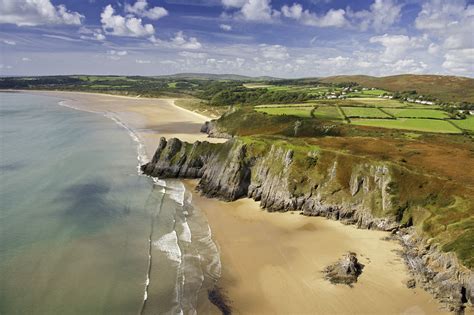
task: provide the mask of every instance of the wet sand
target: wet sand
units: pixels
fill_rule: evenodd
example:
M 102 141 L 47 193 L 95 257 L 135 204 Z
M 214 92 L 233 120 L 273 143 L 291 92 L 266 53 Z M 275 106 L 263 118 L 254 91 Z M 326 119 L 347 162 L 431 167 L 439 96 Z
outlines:
M 362 230 L 323 218 L 302 216 L 297 213 L 268 213 L 259 208 L 256 202 L 246 199 L 229 203 L 205 198 L 193 192 L 193 204 L 206 213 L 215 241 L 220 249 L 222 265 L 222 275 L 218 285 L 229 298 L 234 314 L 444 314 L 439 308 L 440 304 L 420 288 L 408 289 L 404 283 L 408 276 L 406 267 L 397 252 L 401 248 L 396 242 L 381 240 L 389 234 L 385 232 Z M 160 137 L 178 137 L 187 141 L 203 140 L 222 141 L 221 139 L 210 139 L 199 133 L 200 125 L 209 118 L 174 106 L 172 99 L 146 99 L 98 94 L 69 92 L 35 92 L 67 99 L 67 104 L 82 110 L 111 113 L 135 130 L 144 143 L 149 157 L 153 155 Z M 322 269 L 335 261 L 348 251 L 355 251 L 365 268 L 353 288 L 342 285 L 333 285 L 323 279 Z M 201 314 L 219 314 L 218 310 L 201 294 Z M 187 188 L 193 191 L 197 181 L 185 181 Z

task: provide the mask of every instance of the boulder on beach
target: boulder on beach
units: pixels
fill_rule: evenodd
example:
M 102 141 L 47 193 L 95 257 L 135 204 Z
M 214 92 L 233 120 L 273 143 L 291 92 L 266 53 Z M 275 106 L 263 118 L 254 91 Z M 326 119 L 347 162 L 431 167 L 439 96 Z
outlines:
M 357 281 L 358 277 L 361 275 L 364 265 L 358 262 L 357 255 L 354 253 L 350 252 L 345 254 L 341 259 L 325 268 L 324 272 L 325 274 L 325 278 L 334 284 L 346 284 L 350 286 Z

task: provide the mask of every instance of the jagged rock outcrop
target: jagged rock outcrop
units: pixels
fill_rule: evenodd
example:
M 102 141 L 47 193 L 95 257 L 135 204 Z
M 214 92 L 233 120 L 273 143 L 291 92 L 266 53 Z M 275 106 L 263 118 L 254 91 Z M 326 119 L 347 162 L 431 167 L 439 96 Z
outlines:
M 419 237 L 413 229 L 409 228 L 398 231 L 396 237 L 400 240 L 404 250 L 403 256 L 407 265 L 417 284 L 432 294 L 444 304 L 452 311 L 458 313 L 462 312 L 468 302 L 472 305 L 474 298 L 474 273 L 460 265 L 458 260 L 453 253 L 441 253 L 436 244 L 431 244 L 430 241 Z
M 162 177 L 200 178 L 198 189 L 207 196 L 231 201 L 246 196 L 260 202 L 261 206 L 269 211 L 280 211 L 299 210 L 306 216 L 322 216 L 364 228 L 392 231 L 405 247 L 404 254 L 407 264 L 413 273 L 418 285 L 431 292 L 453 311 L 460 311 L 467 305 L 471 308 L 474 301 L 474 281 L 473 272 L 461 265 L 454 253 L 445 253 L 430 240 L 418 237 L 413 229 L 406 227 L 411 225 L 411 218 L 406 209 L 413 200 L 407 200 L 411 187 L 422 188 L 435 179 L 416 174 L 408 174 L 407 170 L 384 161 L 372 161 L 346 154 L 304 147 L 304 150 L 290 144 L 274 141 L 257 140 L 253 142 L 234 138 L 225 143 L 213 144 L 206 142 L 186 143 L 176 139 L 166 141 L 163 137 L 151 162 L 141 167 L 144 173 L 153 176 Z
M 216 127 L 214 122 L 212 121 L 206 121 L 201 127 L 200 132 L 208 134 L 208 136 L 214 138 L 219 138 L 230 139 L 233 137 L 227 133 L 219 131 Z
M 350 286 L 357 281 L 358 277 L 361 275 L 364 265 L 358 262 L 357 256 L 355 253 L 349 252 L 340 259 L 336 263 L 332 264 L 325 268 L 324 272 L 325 274 L 325 278 L 334 284 L 345 284 Z

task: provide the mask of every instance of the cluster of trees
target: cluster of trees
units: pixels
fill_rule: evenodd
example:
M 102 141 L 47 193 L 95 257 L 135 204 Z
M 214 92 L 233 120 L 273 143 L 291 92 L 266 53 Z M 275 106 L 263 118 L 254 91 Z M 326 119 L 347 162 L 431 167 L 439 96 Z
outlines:
M 0 78 L 0 89 L 23 89 L 39 87 L 47 87 L 56 86 L 73 85 L 78 84 L 82 81 L 77 78 L 65 76 L 53 76 L 49 77 L 29 77 L 25 78 L 19 77 L 18 78 L 14 77 Z
M 321 86 L 329 86 L 329 84 L 320 82 L 318 79 L 314 79 L 309 78 L 305 79 L 283 79 L 272 81 L 267 81 L 264 83 L 279 86 L 284 86 L 288 85 L 299 86 L 309 85 L 314 86 L 320 85 Z
M 442 103 L 441 106 L 444 111 L 448 112 L 449 116 L 454 119 L 466 119 L 470 114 L 469 112 L 474 110 L 474 105 L 473 103 L 463 102 L 457 102 L 453 104 L 451 103 Z
M 299 92 L 279 91 L 272 91 L 265 88 L 252 89 L 248 89 L 242 86 L 231 86 L 220 89 L 216 89 L 212 87 L 200 94 L 200 97 L 207 100 L 210 105 L 222 105 L 224 106 L 241 104 L 246 105 L 264 104 L 273 103 L 296 103 L 303 102 L 310 99 L 312 97 L 306 93 Z
M 168 84 L 176 81 L 168 78 L 162 78 L 131 76 L 127 77 L 121 76 L 45 76 L 43 77 L 8 77 L 0 78 L 0 89 L 46 89 L 84 91 L 94 91 L 112 93 L 148 96 L 158 96 L 166 94 L 195 94 L 200 89 L 209 83 L 201 80 L 177 81 L 173 87 Z
M 351 87 L 349 88 L 355 87 L 359 87 L 359 84 L 356 82 L 341 82 L 339 83 L 334 83 L 333 86 L 336 87 L 340 88 Z

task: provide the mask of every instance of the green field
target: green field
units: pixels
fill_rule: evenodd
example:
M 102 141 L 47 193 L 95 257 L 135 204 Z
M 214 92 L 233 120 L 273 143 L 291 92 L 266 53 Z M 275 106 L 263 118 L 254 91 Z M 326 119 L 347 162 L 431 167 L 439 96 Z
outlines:
M 336 106 L 319 106 L 314 112 L 314 116 L 317 118 L 323 119 L 340 120 L 344 118 L 340 115 L 339 111 Z
M 299 117 L 303 117 L 307 118 L 311 117 L 311 112 L 313 108 L 314 107 L 300 107 L 296 108 L 282 107 L 275 107 L 273 108 L 257 108 L 255 109 L 256 111 L 266 113 L 272 115 L 291 115 Z
M 349 99 L 346 101 L 352 101 L 358 104 L 366 106 L 366 105 L 380 107 L 404 107 L 408 105 L 408 103 L 404 103 L 397 100 L 392 99 L 374 98 L 370 98 L 362 97 L 364 98 L 359 98 Z
M 393 115 L 398 118 L 427 118 L 442 119 L 447 118 L 449 117 L 447 113 L 443 111 L 439 110 L 429 109 L 402 109 L 388 108 L 384 108 L 385 111 Z
M 270 104 L 258 105 L 254 107 L 257 108 L 280 108 L 297 107 L 309 107 L 311 108 L 315 106 L 315 104 L 313 103 L 297 103 L 293 104 Z
M 341 107 L 341 108 L 347 117 L 352 117 L 373 118 L 389 118 L 391 117 L 381 111 L 377 108 L 352 107 Z
M 398 108 L 403 107 L 407 107 L 410 105 L 407 103 L 402 103 L 397 100 L 393 100 L 376 98 L 369 98 L 366 97 L 362 98 L 358 98 L 336 99 L 325 99 L 310 101 L 317 104 L 326 105 L 335 105 L 351 107 L 394 107 Z
M 461 131 L 448 122 L 443 120 L 425 119 L 403 119 L 392 120 L 388 119 L 351 119 L 351 123 L 355 125 L 368 126 L 386 128 L 409 130 L 421 131 L 425 132 L 448 133 L 461 133 Z
M 469 116 L 465 119 L 461 120 L 452 120 L 453 123 L 460 128 L 466 130 L 473 132 L 474 132 L 474 116 Z

